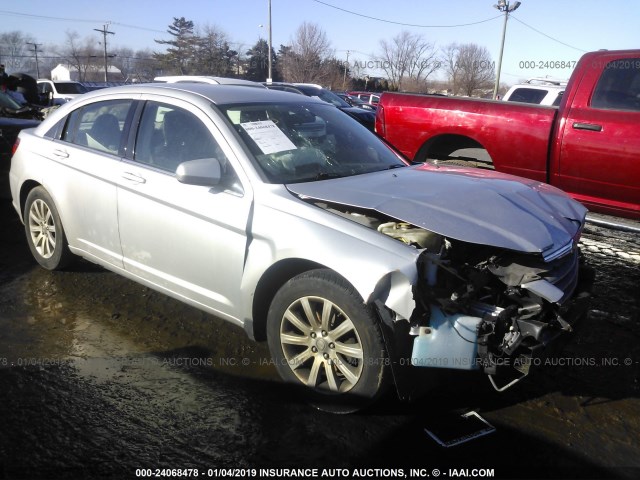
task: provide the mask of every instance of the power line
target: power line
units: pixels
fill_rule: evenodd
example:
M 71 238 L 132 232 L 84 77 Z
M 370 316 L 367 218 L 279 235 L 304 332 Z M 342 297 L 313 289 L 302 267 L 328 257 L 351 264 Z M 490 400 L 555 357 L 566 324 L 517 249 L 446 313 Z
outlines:
M 319 0 L 311 0 L 317 3 L 357 16 L 385 23 L 394 24 L 404 26 L 422 28 L 455 28 L 475 25 L 491 21 L 503 17 L 500 15 L 483 20 L 480 21 L 462 24 L 446 25 L 426 25 L 405 23 L 383 19 L 351 11 Z
M 311 0 L 313 1 L 331 8 L 342 11 L 349 14 L 381 22 L 405 26 L 424 28 L 452 28 L 470 26 L 488 22 L 501 17 L 500 15 L 483 20 L 464 24 L 442 25 L 428 25 L 412 24 L 387 20 L 351 11 L 325 2 L 320 0 Z M 510 16 L 512 18 L 527 27 L 539 34 L 553 41 L 583 53 L 587 51 L 561 41 L 531 26 L 512 15 Z
M 49 16 L 23 13 L 10 11 L 0 11 L 0 14 L 34 18 L 45 20 L 88 23 L 100 23 L 105 21 L 103 20 L 74 18 Z M 133 29 L 153 32 L 158 33 L 166 33 L 166 31 L 143 27 L 117 22 L 109 22 L 110 24 Z
M 588 51 L 573 46 L 568 44 L 548 35 L 518 19 L 515 16 L 511 15 L 511 18 L 522 24 L 527 27 L 539 34 L 542 35 L 551 40 L 558 43 L 570 48 L 581 52 L 585 53 Z

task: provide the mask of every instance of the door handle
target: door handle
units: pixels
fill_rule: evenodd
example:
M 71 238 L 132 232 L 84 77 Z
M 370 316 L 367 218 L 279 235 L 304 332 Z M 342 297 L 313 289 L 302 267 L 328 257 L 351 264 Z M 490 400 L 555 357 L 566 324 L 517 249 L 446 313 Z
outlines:
M 67 151 L 60 149 L 55 149 L 54 148 L 53 153 L 56 157 L 63 158 L 67 158 L 69 157 L 69 153 Z
M 573 123 L 573 128 L 579 130 L 583 130 L 600 132 L 603 128 L 602 125 L 588 123 L 584 123 L 577 122 Z
M 122 176 L 122 178 L 133 183 L 139 184 L 143 184 L 146 183 L 146 179 L 138 175 L 134 174 L 130 172 L 124 172 Z

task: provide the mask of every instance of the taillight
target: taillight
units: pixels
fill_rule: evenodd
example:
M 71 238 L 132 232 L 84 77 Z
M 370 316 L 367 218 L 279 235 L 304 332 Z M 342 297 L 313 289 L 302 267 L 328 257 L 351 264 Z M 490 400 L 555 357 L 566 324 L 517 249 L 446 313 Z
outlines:
M 16 152 L 18 148 L 20 141 L 19 137 L 18 139 L 17 137 L 12 148 L 12 154 L 13 156 Z

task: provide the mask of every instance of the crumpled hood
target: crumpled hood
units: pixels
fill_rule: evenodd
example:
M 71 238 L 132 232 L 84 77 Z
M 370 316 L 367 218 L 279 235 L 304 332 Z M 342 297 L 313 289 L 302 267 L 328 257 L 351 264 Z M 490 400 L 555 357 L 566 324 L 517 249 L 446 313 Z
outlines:
M 337 179 L 286 185 L 290 191 L 300 196 L 375 211 L 453 239 L 529 253 L 542 253 L 546 256 L 571 242 L 584 220 L 586 208 L 555 187 L 530 180 L 487 170 L 459 168 L 437 168 L 427 165 L 421 165 Z

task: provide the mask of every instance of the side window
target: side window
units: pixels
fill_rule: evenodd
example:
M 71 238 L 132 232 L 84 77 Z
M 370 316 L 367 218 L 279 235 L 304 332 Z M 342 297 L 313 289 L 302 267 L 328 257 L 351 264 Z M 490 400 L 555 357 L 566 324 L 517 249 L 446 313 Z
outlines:
M 623 59 L 614 61 L 607 64 L 595 88 L 591 103 L 591 107 L 604 109 L 623 110 L 640 111 L 640 58 L 634 59 Z
M 85 146 L 95 150 L 115 155 L 119 154 L 123 145 L 125 123 L 132 104 L 132 100 L 110 100 L 87 105 L 76 110 L 70 114 L 62 135 L 62 140 L 78 145 Z
M 47 94 L 51 92 L 51 88 L 49 84 L 45 82 L 41 83 L 38 83 L 37 87 L 38 89 L 38 93 L 41 94 Z
M 206 158 L 216 158 L 220 162 L 224 177 L 236 179 L 235 174 L 230 166 L 226 156 L 210 132 L 200 119 L 187 110 L 172 105 L 150 101 L 144 107 L 139 126 L 135 149 L 134 160 L 169 172 L 174 173 L 180 163 L 191 160 Z

